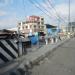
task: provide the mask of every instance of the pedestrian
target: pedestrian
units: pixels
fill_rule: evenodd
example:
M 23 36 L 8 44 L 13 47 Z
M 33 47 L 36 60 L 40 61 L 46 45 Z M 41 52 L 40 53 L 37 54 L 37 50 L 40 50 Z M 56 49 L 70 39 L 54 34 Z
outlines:
M 53 38 L 53 42 L 55 43 L 56 42 L 56 38 L 54 36 Z
M 45 39 L 46 45 L 48 44 L 48 39 Z
M 46 34 L 45 39 L 46 46 L 48 43 L 48 38 Z
M 60 36 L 59 35 L 58 39 L 61 40 Z

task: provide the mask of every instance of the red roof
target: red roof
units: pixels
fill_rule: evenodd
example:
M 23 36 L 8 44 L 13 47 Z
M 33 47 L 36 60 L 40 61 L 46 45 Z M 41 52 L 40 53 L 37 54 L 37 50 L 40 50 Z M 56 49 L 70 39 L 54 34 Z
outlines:
M 33 16 L 35 15 L 31 16 L 28 17 L 37 18 L 39 19 L 41 17 L 37 16 Z

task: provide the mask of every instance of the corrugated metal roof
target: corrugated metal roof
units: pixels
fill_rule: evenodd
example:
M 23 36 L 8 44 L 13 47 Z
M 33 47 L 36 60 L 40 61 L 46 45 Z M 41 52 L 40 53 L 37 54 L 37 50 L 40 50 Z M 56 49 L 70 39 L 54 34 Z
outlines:
M 49 24 L 45 24 L 46 26 L 46 28 L 56 28 L 58 26 L 54 26 Z

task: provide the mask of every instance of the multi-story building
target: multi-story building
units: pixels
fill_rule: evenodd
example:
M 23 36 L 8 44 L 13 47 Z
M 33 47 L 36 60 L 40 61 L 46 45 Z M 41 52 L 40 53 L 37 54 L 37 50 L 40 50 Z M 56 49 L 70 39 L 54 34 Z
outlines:
M 34 35 L 35 32 L 44 32 L 45 27 L 44 22 L 44 18 L 43 17 L 35 16 L 30 16 L 25 19 L 27 20 L 23 22 L 19 22 L 18 25 L 19 30 L 26 35 L 27 34 L 28 35 L 31 31 Z

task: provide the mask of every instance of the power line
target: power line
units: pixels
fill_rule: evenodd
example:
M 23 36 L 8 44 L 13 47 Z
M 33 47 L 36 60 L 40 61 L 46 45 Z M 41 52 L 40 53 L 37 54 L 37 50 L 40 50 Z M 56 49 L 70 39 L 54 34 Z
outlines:
M 60 19 L 65 22 L 65 20 L 59 16 L 59 15 L 53 5 L 50 1 L 51 0 L 48 0 L 48 2 L 52 8 L 53 8 L 56 13 L 58 21 Z M 47 8 L 52 9 L 50 7 Z M 58 20 L 58 18 L 59 18 L 59 19 Z
M 70 17 L 71 17 L 70 12 L 70 8 L 71 4 L 70 6 L 70 0 L 69 1 L 69 12 L 68 19 L 68 23 L 70 26 L 70 33 L 72 30 L 71 20 Z
M 41 5 L 35 0 L 35 1 L 38 5 L 44 9 L 52 16 L 52 13 L 50 12 L 45 8 Z M 54 9 L 56 13 L 59 18 L 59 19 L 57 17 L 58 21 L 60 19 L 63 20 L 65 22 L 58 14 L 56 10 L 53 5 L 51 4 L 50 4 L 52 8 L 54 8 Z M 48 2 L 50 3 L 50 1 Z
M 52 7 L 50 7 L 49 1 L 48 3 L 44 0 L 43 0 L 44 4 L 48 7 L 46 8 L 52 9 Z
M 58 16 L 56 12 L 56 18 L 58 21 L 58 28 L 59 26 L 60 20 L 61 20 L 59 16 Z M 50 2 L 46 3 L 45 0 L 42 0 L 47 4 L 44 4 L 50 9 L 53 7 L 51 6 L 50 8 L 50 3 L 48 3 Z M 55 11 L 55 10 L 54 9 L 54 11 Z
M 24 15 L 26 11 L 25 9 L 26 5 L 25 7 L 25 0 L 22 0 L 22 2 L 24 10 Z M 26 18 L 26 15 L 25 16 Z
M 41 4 L 39 4 L 39 2 L 35 1 L 36 2 L 36 4 L 32 0 L 29 0 L 29 2 L 35 5 L 35 7 L 36 7 L 41 10 L 44 13 L 51 19 L 52 16 L 52 13 L 48 14 L 46 12 L 48 12 L 49 13 L 49 11 L 45 8 L 43 6 L 41 6 Z M 57 16 L 59 17 L 59 19 L 57 18 L 60 23 L 60 19 L 64 22 L 66 22 L 60 17 L 59 16 L 56 10 L 53 5 L 51 5 L 52 7 L 56 11 Z M 42 10 L 43 8 L 45 11 Z M 36 4 L 38 4 L 36 5 Z M 42 8 L 42 9 L 41 8 Z M 45 12 L 46 11 L 46 12 Z
M 37 1 L 35 0 L 36 3 L 47 12 L 52 16 L 52 13 L 50 12 L 43 6 Z
M 69 1 L 69 11 L 68 20 L 70 24 L 70 0 Z
M 65 22 L 66 21 L 62 19 L 64 18 L 61 18 L 54 7 L 54 6 L 51 2 L 50 0 L 48 0 L 48 1 L 51 6 L 55 11 L 57 16 L 59 16 L 57 17 Z
M 45 10 L 49 13 L 50 13 L 51 17 L 50 16 L 50 20 L 52 16 L 52 13 L 50 12 L 40 4 L 36 1 L 35 1 L 40 7 L 39 7 L 36 5 L 38 8 L 42 10 L 43 9 L 39 8 L 41 7 Z M 58 19 L 57 17 L 58 21 L 60 20 Z M 30 1 L 31 1 L 32 0 L 30 0 Z M 34 2 L 33 3 L 34 5 Z
M 49 16 L 45 11 L 44 11 L 40 8 L 41 7 L 46 10 L 49 14 L 49 11 L 38 3 L 37 0 L 36 2 L 35 0 L 36 4 L 38 4 L 40 7 L 37 6 L 37 5 L 35 5 L 35 3 L 31 0 L 28 1 L 33 4 L 34 4 L 34 5 L 44 13 L 51 19 L 52 15 L 51 12 Z M 60 22 L 60 19 L 56 18 L 58 19 L 58 22 Z M 50 15 L 51 15 L 51 16 L 50 17 Z
M 44 11 L 39 7 L 36 5 L 35 4 L 33 1 L 29 0 L 29 1 L 32 5 L 33 3 L 35 7 L 36 7 L 44 13 L 50 18 L 53 17 L 51 16 Z M 48 10 L 47 12 L 49 13 Z

